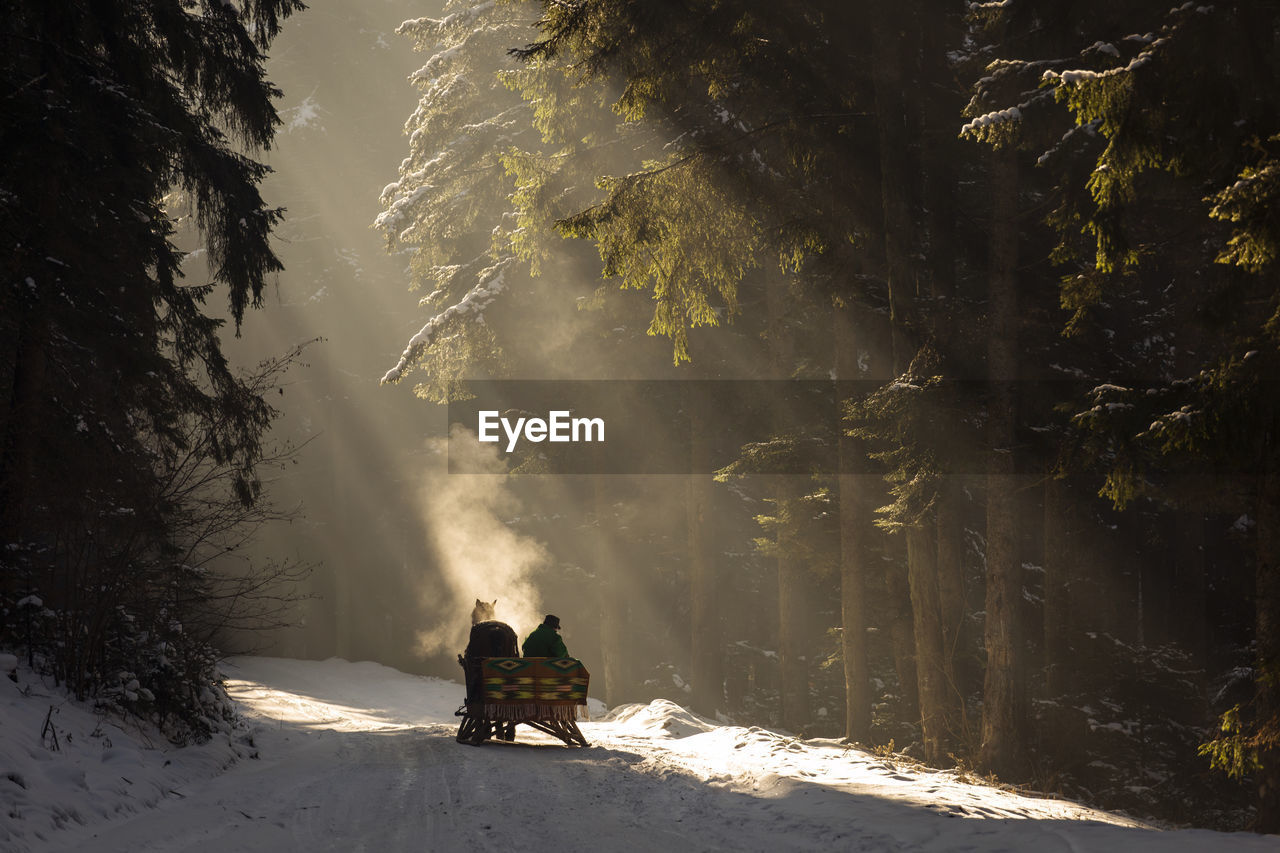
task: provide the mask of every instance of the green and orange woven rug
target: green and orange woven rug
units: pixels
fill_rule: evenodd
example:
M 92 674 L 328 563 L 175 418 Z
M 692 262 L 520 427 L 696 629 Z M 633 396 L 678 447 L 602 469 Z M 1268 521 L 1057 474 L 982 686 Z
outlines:
M 484 659 L 481 666 L 483 710 L 484 717 L 491 720 L 517 721 L 547 719 L 574 720 L 582 707 L 584 719 L 589 677 L 589 673 L 580 661 L 570 658 L 520 658 L 496 657 Z

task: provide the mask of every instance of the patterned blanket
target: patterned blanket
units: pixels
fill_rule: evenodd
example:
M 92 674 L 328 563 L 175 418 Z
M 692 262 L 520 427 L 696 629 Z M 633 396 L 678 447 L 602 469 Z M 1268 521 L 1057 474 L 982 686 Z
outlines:
M 495 657 L 484 659 L 481 664 L 483 715 L 486 719 L 511 721 L 546 719 L 574 720 L 580 707 L 585 709 L 590 674 L 579 660 L 568 658 L 525 658 Z

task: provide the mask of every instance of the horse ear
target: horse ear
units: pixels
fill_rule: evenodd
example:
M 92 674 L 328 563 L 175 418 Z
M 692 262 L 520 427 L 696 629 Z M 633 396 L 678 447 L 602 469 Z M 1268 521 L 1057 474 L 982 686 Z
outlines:
M 494 599 L 494 600 L 490 606 L 495 606 L 496 608 L 497 600 L 497 599 Z
M 483 606 L 483 602 L 479 599 L 477 598 L 475 604 L 476 602 L 476 606 Z

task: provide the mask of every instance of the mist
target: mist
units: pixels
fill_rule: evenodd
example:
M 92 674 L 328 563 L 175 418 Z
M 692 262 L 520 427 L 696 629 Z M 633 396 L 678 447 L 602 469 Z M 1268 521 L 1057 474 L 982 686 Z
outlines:
M 439 575 L 424 575 L 418 592 L 423 610 L 437 614 L 434 623 L 418 633 L 416 652 L 424 657 L 465 647 L 474 600 L 496 602 L 495 617 L 511 625 L 521 638 L 542 621 L 540 595 L 533 581 L 534 574 L 549 563 L 550 555 L 539 542 L 518 532 L 512 523 L 522 513 L 521 502 L 506 486 L 506 465 L 495 448 L 464 440 L 466 428 L 456 424 L 451 429 L 458 449 L 444 466 L 439 466 L 425 476 L 419 495 L 430 551 Z M 432 439 L 430 457 L 441 460 L 449 455 L 447 439 Z

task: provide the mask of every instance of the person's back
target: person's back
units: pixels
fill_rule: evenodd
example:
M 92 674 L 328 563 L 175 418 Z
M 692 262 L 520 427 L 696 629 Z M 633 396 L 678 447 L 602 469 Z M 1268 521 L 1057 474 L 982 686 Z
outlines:
M 569 657 L 566 646 L 558 633 L 560 626 L 559 618 L 549 614 L 542 624 L 537 627 L 525 640 L 522 648 L 524 657 L 539 657 L 562 658 Z

